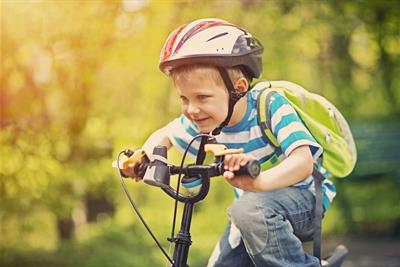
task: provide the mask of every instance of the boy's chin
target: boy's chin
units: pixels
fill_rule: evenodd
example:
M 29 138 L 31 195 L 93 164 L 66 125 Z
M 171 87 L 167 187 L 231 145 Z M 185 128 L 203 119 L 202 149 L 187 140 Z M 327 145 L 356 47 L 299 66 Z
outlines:
M 216 124 L 215 121 L 209 121 L 206 123 L 198 123 L 194 122 L 194 123 L 197 127 L 198 131 L 203 134 L 208 134 L 210 133 L 220 125 L 221 124 Z
M 212 132 L 217 126 L 215 127 L 202 127 L 198 126 L 198 128 L 200 132 L 200 133 L 204 134 L 208 134 Z
M 199 130 L 201 134 L 208 134 L 214 129 L 208 130 L 210 129 L 204 129 L 200 128 Z

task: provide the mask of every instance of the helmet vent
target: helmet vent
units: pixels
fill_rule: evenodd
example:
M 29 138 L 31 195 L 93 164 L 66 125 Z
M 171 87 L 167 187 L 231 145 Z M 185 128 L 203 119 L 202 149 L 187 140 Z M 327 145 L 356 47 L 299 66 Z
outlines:
M 223 32 L 225 33 L 221 33 L 214 36 L 207 40 L 206 42 L 209 42 L 210 41 L 226 35 L 229 33 L 227 32 Z

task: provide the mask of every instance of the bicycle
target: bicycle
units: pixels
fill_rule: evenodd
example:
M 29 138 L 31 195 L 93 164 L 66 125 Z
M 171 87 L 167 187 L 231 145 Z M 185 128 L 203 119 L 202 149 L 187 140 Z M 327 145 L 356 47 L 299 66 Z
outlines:
M 191 241 L 190 229 L 193 210 L 195 204 L 205 198 L 209 192 L 210 184 L 210 178 L 223 175 L 224 167 L 223 163 L 225 155 L 237 153 L 242 153 L 243 149 L 227 149 L 224 145 L 218 144 L 213 136 L 201 134 L 192 139 L 184 152 L 180 166 L 170 165 L 167 159 L 167 148 L 164 146 L 156 146 L 150 158 L 143 154 L 137 155 L 131 150 L 121 151 L 118 156 L 117 163 L 117 167 L 120 172 L 120 177 L 123 188 L 131 204 L 139 218 L 172 267 L 188 267 L 187 263 Z M 122 153 L 129 158 L 123 163 L 130 163 L 144 157 L 147 161 L 140 164 L 142 178 L 144 182 L 150 185 L 159 187 L 166 193 L 175 200 L 173 223 L 171 235 L 167 240 L 175 244 L 172 260 L 162 247 L 145 222 L 132 199 L 124 182 L 119 164 Z M 321 266 L 334 267 L 340 267 L 344 260 L 348 252 L 347 248 L 340 244 L 331 255 L 324 261 L 327 263 Z M 184 181 L 190 182 L 195 179 L 201 179 L 201 186 L 197 194 L 193 196 L 186 196 L 179 193 L 180 183 Z M 248 175 L 255 178 L 259 175 L 261 169 L 258 160 L 252 160 L 235 173 L 235 175 Z M 195 139 L 202 138 L 195 164 L 190 164 L 184 165 L 184 161 L 189 148 Z M 175 229 L 177 205 L 178 201 L 184 203 L 181 225 L 179 232 L 175 237 L 174 231 Z M 206 152 L 212 152 L 215 156 L 215 161 L 209 165 L 203 165 Z M 176 190 L 170 186 L 170 176 L 178 174 L 177 188 Z M 320 247 L 314 248 L 314 255 L 318 257 L 321 262 L 320 251 Z M 322 216 L 318 220 L 322 220 Z

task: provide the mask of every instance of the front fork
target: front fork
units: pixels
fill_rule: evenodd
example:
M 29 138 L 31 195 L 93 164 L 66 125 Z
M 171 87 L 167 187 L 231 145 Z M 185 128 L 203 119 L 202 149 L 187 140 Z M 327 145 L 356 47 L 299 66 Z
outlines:
M 184 207 L 181 224 L 181 228 L 177 236 L 174 240 L 169 240 L 175 242 L 175 248 L 173 258 L 173 265 L 170 267 L 188 267 L 187 262 L 189 252 L 189 248 L 192 243 L 191 239 L 190 230 L 192 215 L 193 213 L 194 203 L 185 202 Z

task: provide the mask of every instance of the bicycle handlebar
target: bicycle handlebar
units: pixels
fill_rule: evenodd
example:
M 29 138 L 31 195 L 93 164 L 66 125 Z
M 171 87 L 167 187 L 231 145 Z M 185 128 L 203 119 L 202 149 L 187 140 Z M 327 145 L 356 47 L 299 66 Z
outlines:
M 174 165 L 169 166 L 169 173 L 172 175 L 181 173 L 188 177 L 195 177 L 201 175 L 205 175 L 209 178 L 222 175 L 225 171 L 223 163 L 214 163 L 209 165 L 199 165 L 191 164 L 183 166 L 182 169 L 178 166 L 172 166 Z M 242 167 L 237 171 L 233 171 L 235 175 L 247 175 L 253 178 L 255 178 L 259 175 L 260 171 L 260 166 L 258 160 L 252 160 Z
M 143 181 L 150 185 L 162 188 L 169 196 L 182 202 L 190 202 L 194 203 L 200 201 L 207 195 L 209 188 L 209 178 L 222 175 L 225 171 L 221 156 L 216 162 L 209 165 L 202 165 L 190 164 L 181 166 L 169 165 L 167 159 L 167 148 L 164 146 L 158 146 L 154 148 L 151 162 L 147 163 L 141 163 L 141 168 L 146 170 L 144 174 Z M 185 178 L 198 178 L 202 179 L 202 187 L 197 196 L 186 196 L 182 195 L 170 186 L 170 175 L 183 174 Z M 253 178 L 256 178 L 260 172 L 260 163 L 256 160 L 252 160 L 238 170 L 233 173 L 236 175 L 248 175 Z

